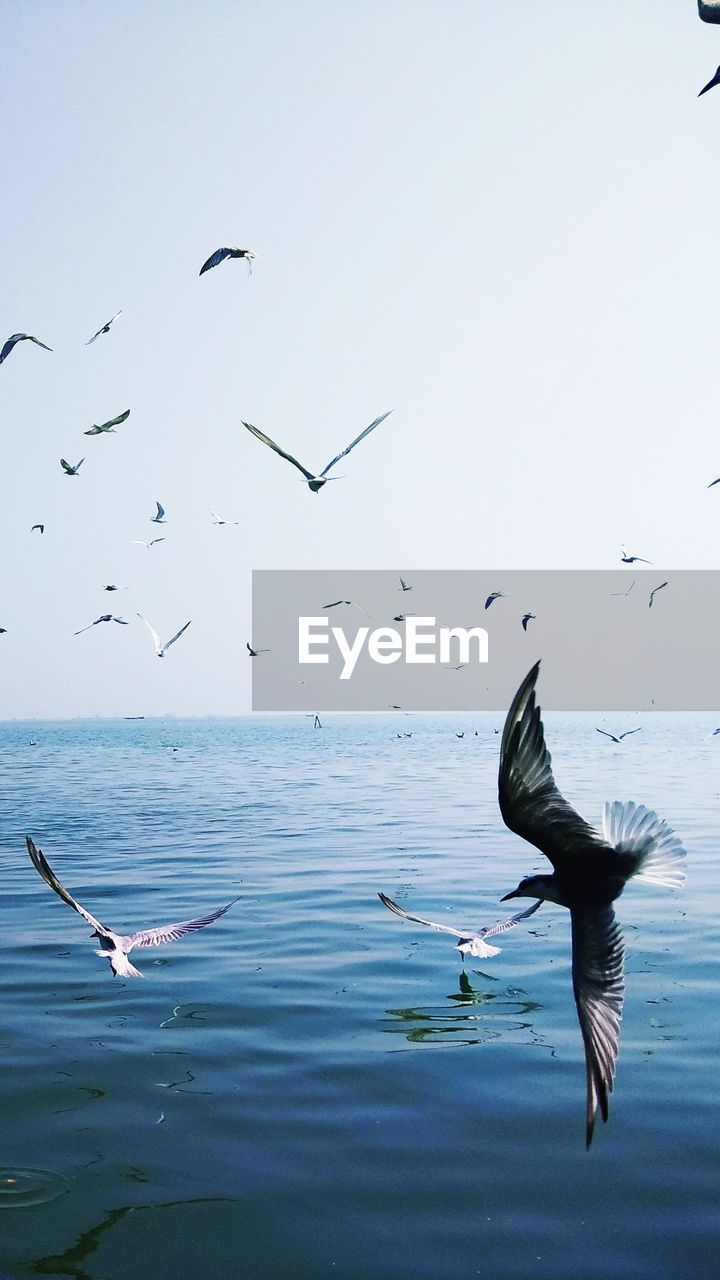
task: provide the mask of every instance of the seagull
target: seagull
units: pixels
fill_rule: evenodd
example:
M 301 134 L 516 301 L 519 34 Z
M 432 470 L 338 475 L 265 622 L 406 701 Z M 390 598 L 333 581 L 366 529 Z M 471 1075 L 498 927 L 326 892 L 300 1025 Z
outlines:
M 291 455 L 281 448 L 266 435 L 253 425 L 243 421 L 243 425 L 262 442 L 291 463 L 305 476 L 310 490 L 316 494 L 331 478 L 326 475 L 334 465 L 347 454 L 372 431 L 389 416 L 392 410 L 378 417 L 367 427 L 344 449 L 329 463 L 319 475 L 315 475 L 309 471 Z
M 155 515 L 150 518 L 151 522 L 158 523 L 168 523 L 164 518 L 165 514 L 165 510 L 160 503 L 156 499 L 156 506 L 157 510 Z
M 341 606 L 345 606 L 354 607 L 366 616 L 371 618 L 371 616 L 368 612 L 351 600 L 347 599 L 342 599 L 320 606 L 324 609 L 329 609 Z
M 227 520 L 221 517 L 214 511 L 210 510 L 210 513 L 213 518 L 213 524 L 218 526 L 229 525 L 229 524 L 236 525 L 240 522 Z
M 0 627 L 0 634 L 7 634 L 7 629 L 3 627 Z
M 121 589 L 129 589 L 126 587 L 115 584 L 104 584 L 102 589 L 107 592 L 114 592 Z
M 610 593 L 611 597 L 628 596 L 632 590 L 637 580 L 634 578 L 627 590 L 623 592 L 616 592 Z
M 624 545 L 621 549 L 621 559 L 623 563 L 632 564 L 638 562 L 649 564 L 651 563 L 649 560 L 639 557 L 633 555 L 629 555 Z
M 720 83 L 720 65 L 711 80 L 702 88 L 698 95 L 698 97 L 706 93 L 707 91 Z
M 254 658 L 260 654 L 269 652 L 269 649 L 253 649 L 250 644 L 246 641 L 246 647 L 248 651 L 250 658 Z
M 536 616 L 531 613 L 525 613 L 522 618 L 522 625 L 525 632 L 527 632 L 528 626 L 529 621 L 536 619 Z
M 602 834 L 594 829 L 574 810 L 555 785 L 535 690 L 540 665 L 538 661 L 524 679 L 507 714 L 502 739 L 499 774 L 499 805 L 505 825 L 544 853 L 554 866 L 552 875 L 528 875 L 503 901 L 519 897 L 541 898 L 568 908 L 571 916 L 573 988 L 585 1050 L 587 1081 L 586 1146 L 590 1147 L 597 1110 L 607 1122 L 609 1097 L 615 1076 L 624 991 L 622 934 L 612 907 L 631 876 L 673 887 L 680 886 L 685 878 L 679 864 L 687 854 L 671 828 L 652 811 L 634 801 L 605 804 Z
M 31 527 L 31 531 L 39 530 L 41 534 L 44 534 L 45 527 L 44 523 L 36 523 Z
M 130 625 L 123 619 L 110 614 L 102 615 L 86 626 L 74 633 L 76 635 L 82 634 L 84 632 L 100 623 L 113 622 L 123 625 Z
M 501 948 L 489 945 L 485 939 L 509 930 L 521 921 L 534 914 L 542 904 L 542 900 L 538 900 L 529 908 L 509 918 L 488 927 L 484 927 L 475 932 L 468 930 L 463 931 L 410 914 L 382 892 L 377 895 L 386 907 L 402 918 L 428 926 L 434 930 L 449 934 L 459 939 L 456 948 L 461 956 L 470 955 L 477 958 L 484 958 L 501 953 Z
M 128 954 L 135 947 L 151 947 L 169 943 L 210 924 L 228 911 L 238 898 L 205 916 L 186 921 L 136 932 L 130 935 L 119 935 L 104 926 L 78 903 L 74 899 L 55 876 L 43 854 L 30 837 L 26 837 L 27 849 L 34 866 L 47 884 L 93 928 L 92 937 L 98 937 L 100 948 L 95 954 L 109 961 L 113 976 L 144 977 L 128 960 Z
M 409 613 L 401 613 L 393 616 L 393 621 L 401 623 L 406 621 L 408 617 L 413 617 L 418 616 L 413 612 Z
M 616 736 L 599 728 L 595 729 L 599 733 L 610 738 L 614 744 L 620 744 L 624 738 L 642 730 L 642 725 L 632 730 L 628 731 Z
M 408 592 L 413 590 L 413 587 L 406 582 L 401 576 L 399 579 L 401 585 L 399 589 L 403 592 Z
M 668 585 L 668 580 L 666 580 L 650 591 L 648 607 L 652 607 L 653 603 L 654 597 L 657 593 Z
M 98 337 L 109 332 L 111 326 L 122 312 L 122 308 L 107 322 L 101 327 L 85 345 L 90 345 L 95 342 Z
M 65 459 L 61 458 L 60 463 L 65 473 L 69 476 L 76 476 L 85 458 L 82 458 L 72 467 Z
M 0 352 L 0 364 L 4 361 L 19 342 L 28 340 L 48 351 L 54 350 L 42 342 L 35 336 L 24 333 L 16 333 L 6 340 Z
M 191 620 L 184 624 L 174 636 L 163 645 L 158 634 L 148 621 L 138 612 L 137 616 L 144 622 L 151 634 L 155 647 L 156 655 L 160 658 L 164 657 L 169 648 L 185 631 L 190 624 Z
M 104 433 L 115 433 L 114 428 L 126 420 L 130 414 L 130 410 L 128 409 L 116 417 L 100 425 L 95 424 L 83 433 L 88 436 L 92 436 Z
M 487 598 L 484 606 L 485 610 L 489 609 L 489 608 L 496 599 L 504 597 L 508 594 L 501 591 L 493 591 Z
M 465 732 L 459 732 L 455 731 L 455 736 L 459 739 L 463 739 L 465 735 Z
M 149 550 L 153 546 L 165 540 L 165 537 L 160 537 L 148 541 L 136 539 L 130 540 L 135 544 L 144 546 Z
M 252 261 L 258 256 L 250 249 L 242 249 L 230 247 L 224 247 L 216 250 L 204 263 L 199 273 L 200 276 L 207 271 L 215 267 L 228 258 L 232 258 L 245 259 L 248 267 L 248 273 L 252 274 Z

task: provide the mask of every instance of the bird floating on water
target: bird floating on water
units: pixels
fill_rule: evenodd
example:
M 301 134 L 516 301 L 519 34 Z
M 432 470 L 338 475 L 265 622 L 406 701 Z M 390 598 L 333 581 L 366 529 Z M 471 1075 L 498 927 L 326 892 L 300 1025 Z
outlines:
M 490 607 L 496 599 L 506 597 L 507 593 L 498 590 L 491 593 L 486 599 L 484 607 L 486 611 Z
M 95 954 L 109 961 L 113 975 L 122 977 L 143 976 L 128 960 L 129 952 L 136 947 L 153 947 L 169 943 L 212 923 L 228 911 L 238 898 L 205 916 L 172 924 L 135 932 L 129 935 L 120 935 L 104 926 L 75 900 L 55 876 L 42 852 L 30 837 L 26 837 L 27 850 L 34 866 L 43 879 L 61 899 L 74 909 L 93 929 L 92 936 L 98 938 L 100 949 Z
M 629 554 L 624 546 L 621 549 L 621 559 L 623 563 L 632 564 L 638 562 L 649 564 L 651 563 L 649 560 Z
M 327 474 L 335 464 L 345 456 L 371 432 L 388 417 L 392 410 L 378 417 L 367 427 L 317 475 L 310 472 L 296 459 L 273 441 L 261 431 L 250 423 L 243 421 L 243 425 L 258 439 L 295 466 L 305 476 L 310 490 L 316 494 L 330 479 L 336 479 Z
M 524 896 L 554 902 L 571 910 L 573 988 L 585 1050 L 587 1082 L 586 1143 L 590 1147 L 598 1108 L 607 1122 L 609 1096 L 614 1084 L 624 992 L 622 933 L 612 908 L 631 876 L 676 888 L 686 879 L 680 865 L 686 853 L 675 833 L 654 812 L 632 801 L 605 804 L 602 833 L 594 830 L 571 806 L 556 787 L 535 692 L 539 661 L 524 679 L 507 714 L 502 738 L 499 775 L 499 805 L 507 827 L 540 850 L 553 864 L 552 875 L 528 875 L 502 901 Z
M 60 463 L 65 473 L 69 476 L 77 476 L 80 467 L 84 461 L 83 457 L 73 466 L 68 463 L 65 459 L 61 458 Z
M 129 625 L 124 619 L 110 614 L 106 614 L 99 617 L 91 623 L 75 632 L 74 634 L 78 635 L 101 623 L 114 622 L 125 626 Z
M 720 65 L 711 79 L 701 90 L 698 95 L 698 97 L 703 96 L 706 92 L 720 83 Z
M 536 620 L 536 615 L 529 613 L 524 614 L 522 618 L 522 626 L 524 631 L 527 632 L 529 620 Z
M 648 607 L 652 607 L 655 595 L 661 590 L 669 585 L 668 580 L 665 580 L 653 589 L 651 591 L 649 595 Z
M 150 518 L 151 522 L 158 523 L 168 523 L 165 519 L 165 509 L 156 499 L 156 514 Z
M 115 433 L 114 429 L 118 425 L 126 421 L 130 413 L 129 409 L 114 418 L 101 424 L 95 424 L 83 433 L 88 436 L 92 436 L 104 433 Z
M 48 351 L 54 350 L 42 342 L 36 337 L 32 335 L 24 333 L 16 333 L 6 340 L 0 352 L 0 363 L 1 365 L 19 342 L 25 341 L 29 341 Z
M 216 250 L 205 262 L 201 268 L 199 274 L 200 276 L 207 271 L 215 267 L 228 258 L 245 259 L 248 269 L 248 274 L 252 274 L 252 263 L 257 256 L 255 252 L 246 248 L 223 247 Z
M 528 918 L 536 912 L 542 904 L 542 900 L 538 900 L 529 908 L 507 919 L 476 931 L 469 930 L 461 930 L 417 916 L 406 911 L 382 892 L 377 895 L 386 907 L 400 917 L 429 927 L 434 930 L 448 934 L 459 939 L 456 948 L 462 956 L 468 955 L 478 958 L 484 958 L 501 953 L 501 948 L 487 944 L 486 939 L 510 930 L 523 920 Z
M 97 331 L 85 345 L 90 345 L 94 343 L 98 337 L 109 332 L 111 326 L 122 312 L 122 308 L 107 322 Z
M 159 635 L 156 631 L 143 615 L 138 612 L 137 616 L 143 621 L 150 632 L 154 643 L 156 654 L 159 658 L 164 657 L 167 651 L 180 637 L 190 625 L 191 620 L 182 626 L 179 631 L 163 644 L 161 643 Z
M 597 732 L 611 739 L 613 743 L 620 744 L 626 737 L 641 731 L 642 725 L 632 730 L 626 731 L 618 736 L 596 727 Z

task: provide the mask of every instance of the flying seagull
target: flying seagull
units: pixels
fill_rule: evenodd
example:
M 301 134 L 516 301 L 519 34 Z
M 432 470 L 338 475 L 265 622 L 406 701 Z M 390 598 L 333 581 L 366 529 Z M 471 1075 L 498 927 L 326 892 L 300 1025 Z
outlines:
M 484 606 L 485 610 L 489 609 L 492 604 L 496 599 L 504 597 L 508 594 L 501 591 L 493 591 L 487 598 Z
M 616 736 L 599 728 L 596 729 L 597 732 L 608 737 L 616 744 L 620 744 L 624 738 L 642 730 L 642 726 L 639 727 Z
M 98 337 L 109 332 L 111 326 L 122 312 L 122 308 L 107 322 L 97 331 L 85 345 L 90 345 L 95 342 Z
M 163 658 L 170 647 L 185 631 L 190 624 L 191 620 L 184 624 L 176 634 L 164 644 L 161 643 L 159 635 L 147 620 L 138 611 L 137 615 L 145 624 L 150 632 L 154 643 L 156 654 L 159 658 Z
M 657 592 L 668 586 L 668 580 L 666 580 L 650 591 L 649 598 L 648 607 L 652 607 L 654 598 Z
M 0 634 L 7 634 L 7 629 L 3 627 L 0 627 Z
M 360 442 L 389 416 L 392 410 L 378 417 L 367 427 L 344 449 L 329 463 L 319 475 L 315 475 L 307 470 L 304 466 L 257 428 L 251 424 L 243 421 L 243 425 L 262 442 L 295 466 L 305 476 L 310 490 L 316 494 L 331 478 L 327 474 L 336 463 L 345 456 Z
M 413 612 L 409 613 L 399 613 L 398 615 L 394 615 L 393 621 L 401 623 L 406 621 L 408 617 L 413 617 L 418 616 Z
M 119 935 L 104 926 L 78 903 L 74 899 L 55 876 L 43 854 L 30 837 L 26 837 L 27 849 L 35 868 L 48 885 L 93 928 L 92 936 L 98 938 L 100 947 L 96 954 L 108 960 L 114 977 L 144 976 L 128 961 L 129 952 L 135 947 L 154 947 L 171 942 L 212 923 L 226 912 L 240 899 L 235 899 L 226 905 L 205 916 L 177 923 L 139 931 L 129 935 Z
M 265 653 L 271 651 L 268 649 L 253 649 L 250 644 L 246 641 L 246 647 L 248 651 L 250 658 L 254 658 L 260 654 Z
M 65 459 L 61 458 L 60 463 L 65 473 L 69 476 L 77 476 L 80 467 L 85 459 L 83 457 L 72 467 Z
M 121 589 L 129 589 L 126 587 L 115 584 L 104 584 L 102 589 L 106 592 L 114 592 Z
M 231 247 L 224 247 L 216 250 L 205 262 L 201 268 L 199 274 L 200 276 L 207 271 L 215 267 L 228 258 L 245 259 L 248 267 L 248 273 L 252 274 L 252 261 L 258 256 L 250 249 L 243 249 Z
M 22 341 L 30 341 L 48 351 L 54 350 L 42 342 L 35 336 L 24 333 L 16 333 L 6 340 L 0 352 L 0 365 L 5 360 L 17 344 Z
M 636 579 L 633 579 L 630 585 L 626 591 L 622 592 L 614 592 L 610 593 L 611 597 L 628 596 L 632 590 L 636 582 Z
M 150 518 L 151 522 L 158 523 L 168 523 L 165 519 L 165 510 L 160 503 L 156 499 L 156 506 L 157 510 L 155 515 Z
M 368 612 L 351 600 L 347 599 L 340 599 L 335 601 L 321 606 L 324 609 L 329 609 L 341 606 L 345 606 L 354 607 L 368 617 L 372 617 Z
M 114 622 L 124 626 L 129 624 L 123 619 L 110 614 L 101 615 L 101 616 L 86 626 L 74 633 L 76 635 L 82 634 L 84 632 L 101 623 Z
M 639 557 L 633 555 L 629 555 L 624 545 L 621 549 L 621 559 L 623 563 L 632 564 L 637 562 L 649 564 L 651 563 L 649 560 Z
M 703 95 L 710 89 L 720 84 L 720 66 L 719 66 L 712 78 L 701 90 L 698 95 L 698 97 Z
M 509 709 L 503 732 L 499 773 L 499 806 L 506 826 L 543 852 L 553 865 L 552 875 L 528 875 L 503 900 L 525 896 L 554 902 L 571 910 L 573 988 L 585 1050 L 587 1081 L 586 1145 L 590 1147 L 597 1110 L 606 1122 L 615 1074 L 624 991 L 622 935 L 612 905 L 632 876 L 673 887 L 681 885 L 685 877 L 679 866 L 686 853 L 672 829 L 652 811 L 634 802 L 605 804 L 602 834 L 594 829 L 574 810 L 555 785 L 535 691 L 540 662 L 525 677 Z
M 401 576 L 399 579 L 401 585 L 399 589 L 403 592 L 408 592 L 413 590 L 413 587 L 406 582 Z
M 165 537 L 160 537 L 148 541 L 136 539 L 130 540 L 135 544 L 142 545 L 149 550 L 153 546 L 165 540 Z
M 210 509 L 210 513 L 213 518 L 213 524 L 218 526 L 229 525 L 237 525 L 239 521 L 232 521 L 224 519 L 215 512 Z
M 537 616 L 530 613 L 525 613 L 522 618 L 522 625 L 525 632 L 527 632 L 529 620 L 535 620 Z
M 31 527 L 31 531 L 39 530 L 41 534 L 44 534 L 45 527 L 44 523 L 36 523 Z
M 95 424 L 83 433 L 88 436 L 92 436 L 104 433 L 114 433 L 114 428 L 128 418 L 131 410 L 128 409 L 116 417 L 101 424 Z
M 390 910 L 402 918 L 428 926 L 432 929 L 459 938 L 456 948 L 462 956 L 469 955 L 478 958 L 484 958 L 501 953 L 501 948 L 488 945 L 485 939 L 509 930 L 521 921 L 534 914 L 543 903 L 539 900 L 527 909 L 509 918 L 488 927 L 484 927 L 477 931 L 467 930 L 461 931 L 447 925 L 434 922 L 407 912 L 382 892 L 377 895 L 383 904 Z

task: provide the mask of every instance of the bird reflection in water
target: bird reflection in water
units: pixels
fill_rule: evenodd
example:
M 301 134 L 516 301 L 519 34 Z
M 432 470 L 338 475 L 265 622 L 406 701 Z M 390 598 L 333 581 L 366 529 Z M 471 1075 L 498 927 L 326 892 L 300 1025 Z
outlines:
M 473 985 L 464 969 L 458 976 L 459 990 L 449 994 L 446 998 L 452 1005 L 440 1007 L 426 1006 L 386 1010 L 389 1019 L 383 1020 L 382 1028 L 386 1033 L 403 1035 L 411 1044 L 434 1045 L 474 1045 L 497 1039 L 503 1035 L 520 1031 L 530 1032 L 530 1043 L 546 1043 L 534 1029 L 532 1016 L 542 1010 L 542 1005 L 527 998 L 526 993 L 512 986 L 493 991 L 485 985 Z M 478 970 L 473 975 L 483 979 L 483 984 L 496 983 L 497 979 Z

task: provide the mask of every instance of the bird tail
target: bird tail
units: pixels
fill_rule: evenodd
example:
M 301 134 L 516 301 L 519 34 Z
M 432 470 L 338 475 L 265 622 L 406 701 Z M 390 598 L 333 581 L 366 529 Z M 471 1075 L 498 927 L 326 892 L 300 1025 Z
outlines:
M 653 811 L 632 801 L 623 803 L 616 801 L 605 805 L 603 817 L 603 834 L 606 841 L 620 853 L 628 855 L 634 860 L 635 866 L 631 874 L 650 882 L 670 887 L 681 887 L 686 877 L 682 867 L 682 861 L 687 855 L 680 841 L 668 824 Z
M 145 976 L 131 964 L 126 953 L 118 949 L 111 952 L 98 950 L 96 954 L 108 959 L 114 976 L 129 977 L 141 977 Z
M 476 937 L 461 939 L 457 947 L 461 954 L 469 954 L 474 957 L 479 958 L 484 958 L 501 953 L 501 948 L 496 947 L 486 943 L 481 939 Z

